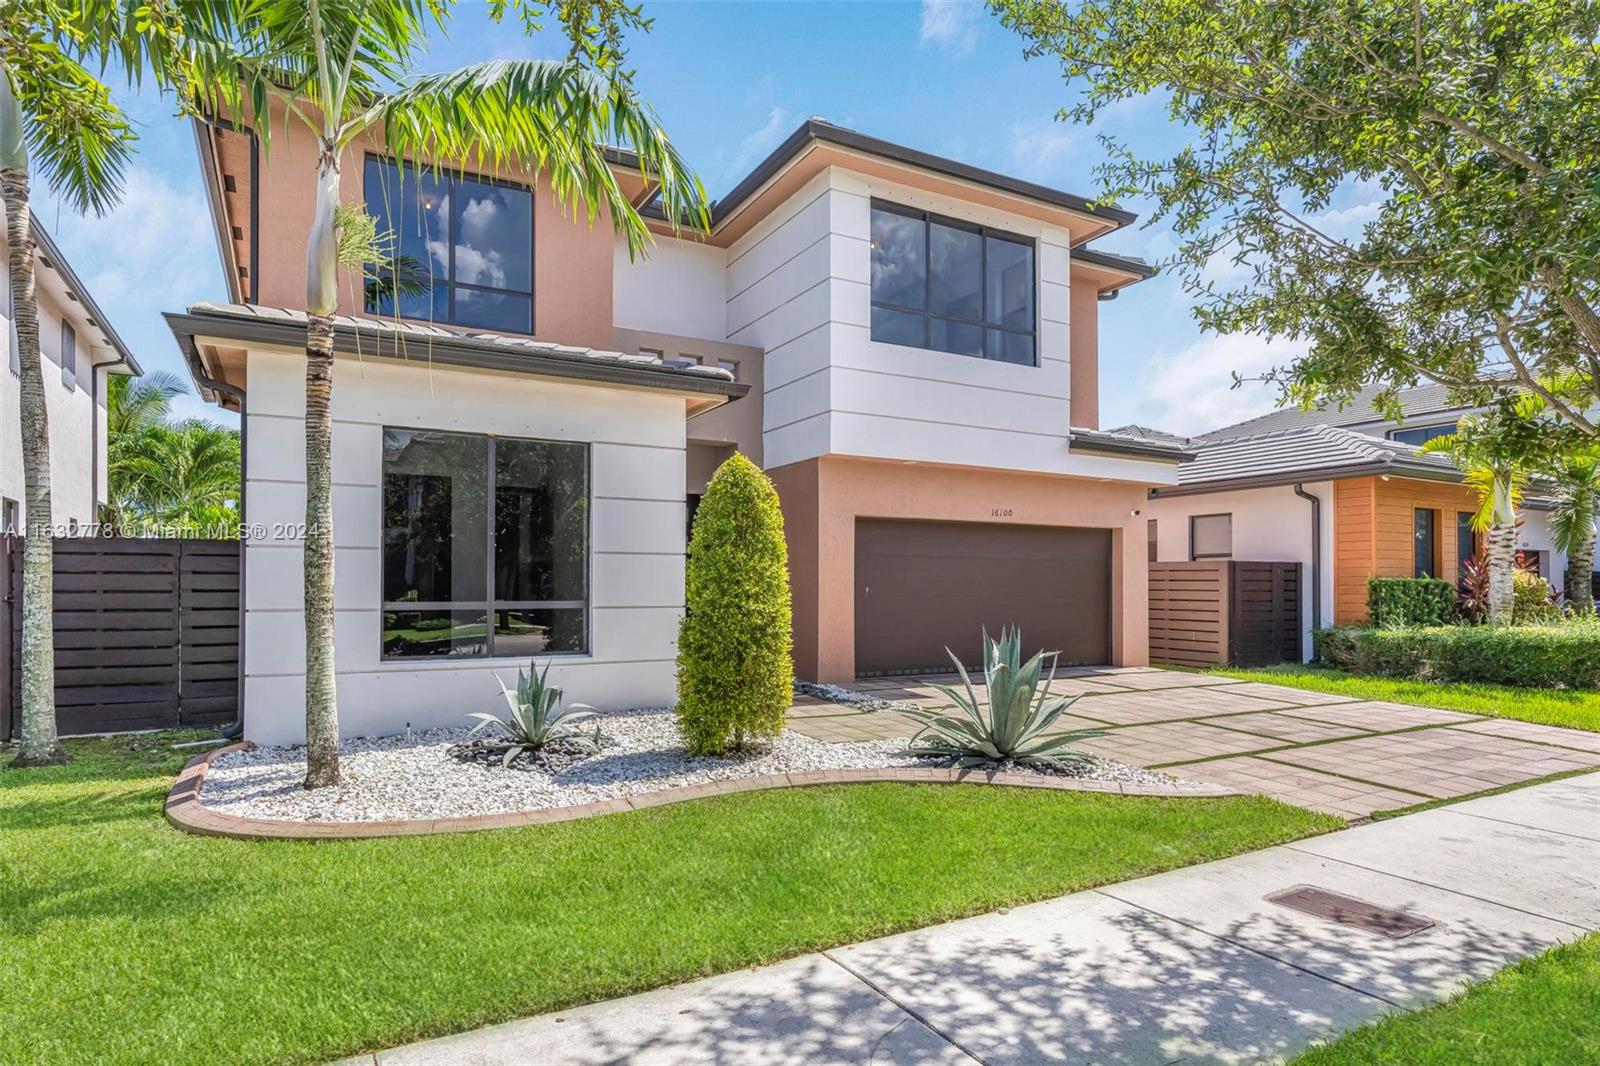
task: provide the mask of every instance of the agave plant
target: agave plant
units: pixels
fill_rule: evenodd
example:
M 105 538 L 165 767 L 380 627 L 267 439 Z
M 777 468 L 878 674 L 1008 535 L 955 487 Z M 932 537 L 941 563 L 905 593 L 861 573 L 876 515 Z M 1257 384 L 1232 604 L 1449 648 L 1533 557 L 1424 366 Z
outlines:
M 1019 629 L 1005 629 L 997 642 L 983 631 L 984 671 L 988 696 L 987 706 L 980 700 L 961 660 L 946 648 L 962 680 L 964 692 L 948 686 L 936 686 L 953 702 L 951 707 L 933 709 L 907 708 L 899 710 L 923 726 L 909 744 L 913 754 L 952 758 L 962 767 L 1008 761 L 1054 767 L 1090 758 L 1086 754 L 1070 749 L 1068 745 L 1087 736 L 1099 735 L 1094 731 L 1074 731 L 1044 735 L 1079 697 L 1052 696 L 1049 691 L 1054 676 L 1056 653 L 1037 652 L 1024 664 L 1021 659 L 1022 637 Z M 1049 677 L 1042 676 L 1047 653 L 1051 661 Z
M 510 712 L 505 718 L 481 711 L 468 716 L 481 720 L 469 736 L 490 725 L 498 726 L 508 737 L 503 746 L 502 766 L 508 766 L 522 753 L 533 754 L 557 743 L 586 752 L 598 751 L 602 737 L 597 724 L 592 734 L 579 728 L 579 724 L 596 716 L 596 709 L 580 703 L 562 704 L 563 689 L 547 684 L 548 664 L 543 671 L 519 671 L 516 688 L 510 690 L 496 674 Z

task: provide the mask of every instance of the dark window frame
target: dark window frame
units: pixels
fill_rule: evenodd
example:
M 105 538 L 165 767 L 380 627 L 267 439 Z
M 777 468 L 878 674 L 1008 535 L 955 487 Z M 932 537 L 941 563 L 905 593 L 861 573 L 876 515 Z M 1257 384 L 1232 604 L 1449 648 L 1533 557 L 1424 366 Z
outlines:
M 923 223 L 924 305 L 920 309 L 880 300 L 872 293 L 869 268 L 869 339 L 871 331 L 870 308 L 879 308 L 920 317 L 923 323 L 923 344 L 900 346 L 1019 366 L 1040 367 L 1042 357 L 1039 348 L 1039 321 L 1040 309 L 1038 240 L 1020 234 L 898 204 L 873 197 L 869 202 L 869 212 L 878 210 L 918 220 Z M 975 319 L 936 313 L 931 308 L 933 278 L 931 244 L 932 227 L 934 223 L 980 235 L 980 315 Z M 1027 247 L 1029 253 L 1032 320 L 1027 331 L 987 321 L 989 280 L 987 265 L 988 237 Z M 937 320 L 978 327 L 983 338 L 985 351 L 975 356 L 933 347 L 931 340 L 932 322 Z M 1030 337 L 1033 356 L 1031 363 L 1013 363 L 987 355 L 987 330 Z
M 1477 533 L 1472 527 L 1473 512 L 1460 511 L 1456 513 L 1456 534 L 1457 538 L 1456 557 L 1457 581 L 1465 577 L 1465 564 L 1469 561 L 1475 560 L 1478 556 Z M 1463 545 L 1470 546 L 1470 550 L 1463 552 Z
M 1427 440 L 1435 437 L 1457 432 L 1459 421 L 1448 422 L 1425 425 L 1395 427 L 1387 431 L 1386 438 L 1393 441 L 1419 446 Z M 1412 441 L 1404 439 L 1406 434 L 1427 434 L 1422 441 Z
M 446 317 L 442 320 L 399 315 L 402 320 L 457 326 L 468 329 L 510 333 L 520 336 L 531 336 L 537 332 L 537 260 L 536 256 L 537 210 L 537 188 L 527 184 L 446 166 L 430 167 L 414 164 L 382 153 L 368 152 L 364 155 L 362 201 L 369 214 L 366 184 L 367 163 L 375 162 L 392 167 L 399 171 L 409 168 L 416 172 L 432 172 L 448 183 L 450 197 L 447 278 L 434 279 L 432 262 L 428 263 L 428 278 L 433 279 L 433 287 L 443 286 L 447 294 Z M 456 281 L 456 217 L 459 207 L 456 190 L 463 180 L 527 193 L 529 197 L 528 255 L 530 284 L 528 292 Z M 529 327 L 527 331 L 505 331 L 458 322 L 456 314 L 456 288 L 503 295 L 527 298 L 529 305 Z M 365 314 L 381 314 L 369 308 L 363 295 L 362 307 Z M 398 313 L 399 300 L 394 302 Z
M 1189 541 L 1190 549 L 1189 553 L 1191 561 L 1198 561 L 1233 558 L 1232 545 L 1232 512 L 1223 512 L 1191 515 L 1189 519 Z M 1197 521 L 1208 518 L 1224 518 L 1228 519 L 1229 541 L 1229 549 L 1227 553 L 1200 553 L 1196 552 L 1195 529 Z
M 1413 578 L 1439 578 L 1441 541 L 1440 534 L 1440 512 L 1434 508 L 1413 506 Z M 1419 521 L 1421 515 L 1427 515 L 1427 567 L 1418 564 L 1421 560 L 1422 532 Z
M 379 644 L 380 661 L 398 663 L 480 661 L 513 658 L 495 653 L 494 613 L 498 610 L 583 609 L 583 646 L 580 650 L 539 653 L 533 659 L 580 658 L 593 656 L 593 643 L 593 448 L 591 442 L 467 432 L 458 430 L 384 424 L 379 435 L 390 430 L 414 433 L 434 433 L 485 440 L 486 511 L 485 534 L 486 600 L 418 601 L 389 601 L 382 599 L 386 517 L 381 501 L 379 511 L 379 611 L 435 611 L 462 612 L 483 609 L 485 621 L 484 654 L 476 655 L 425 656 L 421 655 L 391 655 L 384 651 L 380 617 Z M 498 600 L 495 594 L 496 442 L 502 440 L 582 448 L 584 455 L 585 522 L 584 527 L 584 598 L 580 600 Z M 384 475 L 380 455 L 380 487 Z
M 62 384 L 70 391 L 76 391 L 77 373 L 77 354 L 76 331 L 70 322 L 63 319 L 61 327 L 59 352 Z

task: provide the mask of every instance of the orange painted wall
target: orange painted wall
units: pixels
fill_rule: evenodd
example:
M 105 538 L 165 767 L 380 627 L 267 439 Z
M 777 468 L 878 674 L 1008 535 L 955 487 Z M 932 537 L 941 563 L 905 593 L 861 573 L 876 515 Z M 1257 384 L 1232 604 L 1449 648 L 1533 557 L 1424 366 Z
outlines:
M 1071 278 L 1069 329 L 1070 359 L 1070 426 L 1094 429 L 1099 428 L 1098 403 L 1098 291 L 1091 280 L 1079 277 L 1075 271 Z
M 808 680 L 846 684 L 855 677 L 854 589 L 855 525 L 857 517 L 874 517 L 1108 528 L 1112 530 L 1112 654 L 1118 665 L 1145 665 L 1148 660 L 1146 519 L 1131 513 L 1145 504 L 1146 486 L 982 469 L 916 465 L 830 456 L 768 471 L 778 489 L 784 513 L 794 600 L 794 645 L 797 675 Z M 996 509 L 1013 512 L 1004 519 L 994 517 Z
M 602 213 L 591 227 L 586 220 L 574 222 L 552 198 L 547 181 L 537 181 L 534 227 L 534 314 L 537 339 L 605 349 L 611 347 L 614 238 L 609 219 Z M 306 242 L 313 214 L 317 152 L 315 140 L 300 123 L 279 120 L 265 144 L 261 164 L 259 303 L 269 306 L 305 307 Z M 369 136 L 355 140 L 341 154 L 341 198 L 345 203 L 364 203 L 364 156 L 369 152 L 383 153 L 381 137 Z M 341 278 L 340 313 L 362 314 L 356 278 Z M 486 166 L 466 170 L 534 185 L 527 171 L 495 170 Z
M 1335 621 L 1341 624 L 1366 620 L 1366 581 L 1371 577 L 1412 577 L 1414 568 L 1414 509 L 1423 508 L 1435 510 L 1435 541 L 1439 576 L 1454 583 L 1457 579 L 1457 513 L 1475 511 L 1477 504 L 1472 490 L 1457 484 L 1371 477 L 1335 482 L 1334 541 Z

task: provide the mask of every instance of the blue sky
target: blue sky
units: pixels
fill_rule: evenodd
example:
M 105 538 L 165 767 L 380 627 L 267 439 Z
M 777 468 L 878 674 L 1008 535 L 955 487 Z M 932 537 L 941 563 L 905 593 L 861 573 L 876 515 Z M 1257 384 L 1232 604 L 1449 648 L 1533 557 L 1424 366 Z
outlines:
M 1022 41 L 1001 27 L 979 3 L 967 0 L 837 3 L 645 1 L 656 28 L 631 44 L 638 85 L 715 197 L 724 192 L 811 114 L 892 141 L 1074 192 L 1095 193 L 1094 167 L 1103 153 L 1093 130 L 1062 124 L 1053 117 L 1072 97 L 1054 62 L 1022 59 Z M 160 97 L 124 92 L 118 95 L 142 133 L 123 205 L 109 218 L 79 218 L 44 195 L 35 208 L 143 366 L 182 373 L 181 361 L 160 314 L 203 299 L 225 299 L 216 245 L 208 223 L 191 132 Z M 1102 306 L 1100 351 L 1102 426 L 1134 421 L 1194 433 L 1271 409 L 1277 393 L 1260 384 L 1230 390 L 1230 370 L 1258 371 L 1293 354 L 1292 346 L 1251 337 L 1204 337 L 1189 316 L 1189 299 L 1171 278 L 1159 277 Z M 421 69 L 442 70 L 487 58 L 549 56 L 563 51 L 558 33 L 526 39 L 509 25 L 496 26 L 471 2 L 462 4 L 448 37 L 435 42 Z M 1113 108 L 1096 125 L 1144 153 L 1170 153 L 1186 137 L 1156 101 L 1137 101 Z M 1160 260 L 1173 246 L 1164 227 L 1126 229 L 1097 242 L 1100 247 Z M 178 410 L 226 421 L 232 418 L 190 396 Z M 1347 213 L 1359 220 L 1367 208 L 1356 196 Z

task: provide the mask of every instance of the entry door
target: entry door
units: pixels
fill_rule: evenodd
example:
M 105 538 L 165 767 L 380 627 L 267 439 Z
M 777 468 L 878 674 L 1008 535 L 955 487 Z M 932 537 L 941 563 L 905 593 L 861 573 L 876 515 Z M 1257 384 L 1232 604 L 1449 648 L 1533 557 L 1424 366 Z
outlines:
M 953 670 L 947 647 L 969 667 L 981 666 L 981 630 L 997 637 L 1004 626 L 1021 626 L 1026 655 L 1040 649 L 1060 652 L 1061 664 L 1101 664 L 1110 659 L 1111 579 L 1111 534 L 1110 530 L 858 518 L 856 529 L 855 649 L 857 674 L 932 673 Z

